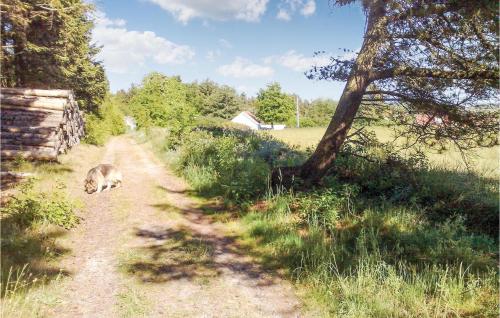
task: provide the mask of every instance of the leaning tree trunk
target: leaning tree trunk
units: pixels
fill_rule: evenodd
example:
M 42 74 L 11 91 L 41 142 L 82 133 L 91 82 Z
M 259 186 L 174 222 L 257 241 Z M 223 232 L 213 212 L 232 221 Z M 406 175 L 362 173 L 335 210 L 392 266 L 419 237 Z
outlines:
M 352 125 L 353 121 L 360 106 L 364 94 L 371 81 L 370 76 L 370 72 L 377 56 L 377 52 L 381 43 L 381 38 L 385 24 L 383 5 L 383 1 L 374 1 L 369 11 L 367 25 L 365 33 L 365 38 L 350 75 L 344 88 L 343 92 L 331 121 L 323 137 L 319 143 L 315 151 L 307 161 L 301 166 L 297 168 L 287 169 L 282 169 L 274 173 L 273 178 L 273 182 L 281 183 L 288 186 L 294 175 L 299 177 L 308 185 L 318 183 L 332 166 L 346 138 L 348 132 Z

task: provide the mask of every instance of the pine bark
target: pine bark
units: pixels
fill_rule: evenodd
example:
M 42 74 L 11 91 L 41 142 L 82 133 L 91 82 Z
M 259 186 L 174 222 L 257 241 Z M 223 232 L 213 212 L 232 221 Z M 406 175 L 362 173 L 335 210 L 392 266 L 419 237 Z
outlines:
M 355 61 L 355 64 L 347 81 L 337 107 L 330 123 L 323 137 L 314 152 L 306 162 L 298 168 L 286 169 L 276 172 L 273 176 L 273 182 L 280 178 L 282 183 L 286 186 L 290 183 L 290 179 L 294 176 L 298 176 L 308 185 L 318 183 L 328 172 L 332 167 L 352 125 L 357 112 L 361 104 L 362 98 L 367 88 L 372 81 L 370 76 L 372 67 L 376 59 L 379 46 L 381 42 L 381 32 L 385 26 L 384 9 L 383 1 L 374 1 L 367 15 L 367 23 L 364 41 Z

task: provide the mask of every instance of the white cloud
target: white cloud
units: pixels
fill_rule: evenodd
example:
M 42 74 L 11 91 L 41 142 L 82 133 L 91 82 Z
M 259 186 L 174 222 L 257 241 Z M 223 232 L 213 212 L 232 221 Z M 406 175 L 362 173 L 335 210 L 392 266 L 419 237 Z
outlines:
M 180 64 L 192 59 L 195 53 L 192 48 L 186 45 L 179 45 L 157 35 L 151 31 L 132 31 L 125 29 L 125 20 L 111 20 L 102 12 L 97 12 L 95 16 L 95 27 L 93 31 L 93 41 L 103 47 L 97 58 L 102 60 L 106 69 L 111 72 L 120 73 L 127 73 L 129 69 L 140 65 L 144 65 L 146 61 L 151 60 L 159 64 Z
M 95 11 L 94 14 L 93 18 L 96 25 L 97 26 L 105 27 L 112 26 L 122 27 L 126 25 L 126 21 L 122 19 L 118 19 L 112 20 L 107 17 L 106 16 L 104 12 L 100 11 Z
M 303 6 L 300 12 L 301 12 L 302 15 L 307 16 L 313 15 L 316 9 L 316 4 L 314 0 L 308 0 Z
M 282 0 L 279 6 L 279 10 L 276 16 L 276 18 L 281 20 L 288 21 L 291 19 L 292 15 L 298 12 L 302 15 L 307 17 L 308 16 L 313 15 L 316 9 L 316 5 L 315 0 Z
M 313 66 L 324 66 L 329 64 L 330 60 L 327 55 L 321 55 L 309 57 L 303 55 L 299 53 L 294 50 L 291 50 L 282 55 L 276 56 L 269 56 L 264 59 L 264 63 L 268 64 L 275 63 L 295 71 L 300 71 L 302 72 L 308 70 Z
M 216 1 L 200 0 L 148 0 L 158 5 L 163 9 L 169 12 L 180 22 L 185 23 L 194 18 L 202 18 L 221 21 L 228 20 L 241 20 L 249 22 L 254 22 L 259 21 L 261 16 L 265 13 L 267 6 L 268 0 L 220 0 Z
M 287 11 L 283 9 L 279 9 L 278 13 L 276 17 L 277 17 L 277 19 L 285 21 L 290 21 L 291 19 L 290 13 Z
M 268 77 L 274 74 L 274 71 L 271 67 L 252 63 L 250 60 L 239 57 L 237 57 L 232 63 L 220 66 L 217 70 L 217 72 L 224 76 L 239 78 L 262 77 Z

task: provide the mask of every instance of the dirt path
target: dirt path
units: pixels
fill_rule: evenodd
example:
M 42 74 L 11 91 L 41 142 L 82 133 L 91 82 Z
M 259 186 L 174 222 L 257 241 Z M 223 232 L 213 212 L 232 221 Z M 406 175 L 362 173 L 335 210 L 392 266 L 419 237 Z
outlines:
M 81 180 L 75 181 L 69 188 L 85 202 L 84 221 L 76 232 L 71 234 L 73 255 L 65 260 L 61 266 L 72 274 L 63 287 L 61 305 L 52 312 L 56 317 L 125 317 L 300 317 L 299 303 L 290 284 L 265 271 L 242 252 L 228 232 L 223 223 L 216 222 L 198 208 L 195 201 L 186 195 L 186 184 L 167 170 L 149 151 L 128 137 L 117 137 L 110 141 L 100 162 L 116 164 L 124 175 L 123 187 L 98 194 L 86 195 L 81 188 Z M 88 163 L 89 167 L 82 165 L 74 173 L 76 179 L 83 179 L 86 171 L 95 163 Z

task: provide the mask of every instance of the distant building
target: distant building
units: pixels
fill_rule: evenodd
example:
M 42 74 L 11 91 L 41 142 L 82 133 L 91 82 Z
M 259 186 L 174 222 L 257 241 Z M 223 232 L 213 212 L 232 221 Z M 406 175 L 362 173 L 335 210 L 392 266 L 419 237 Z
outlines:
M 133 117 L 129 116 L 125 116 L 124 120 L 127 127 L 132 131 L 136 130 L 136 123 Z
M 277 125 L 279 124 L 272 125 L 268 124 L 260 124 L 260 130 L 282 130 L 287 126 L 285 125 L 281 124 Z
M 282 130 L 287 126 L 283 125 L 275 125 L 265 124 L 260 121 L 255 115 L 248 111 L 243 111 L 230 121 L 240 124 L 244 125 L 248 127 L 253 130 Z
M 426 114 L 417 114 L 415 117 L 415 123 L 422 126 L 431 124 L 432 125 L 441 125 L 449 121 L 447 116 L 442 116 Z

